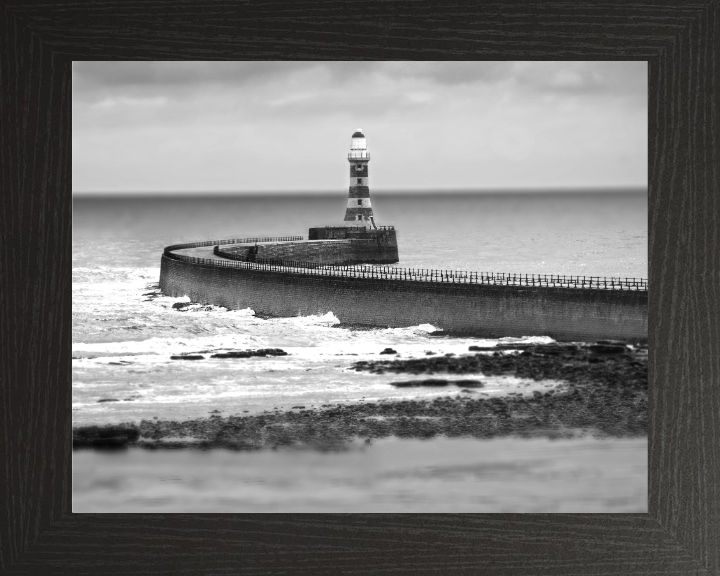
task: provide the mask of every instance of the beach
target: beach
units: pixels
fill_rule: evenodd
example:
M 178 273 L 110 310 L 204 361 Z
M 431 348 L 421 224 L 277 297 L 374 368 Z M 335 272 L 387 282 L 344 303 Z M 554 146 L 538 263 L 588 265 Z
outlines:
M 392 373 L 396 379 L 386 386 L 401 390 L 441 390 L 444 395 L 427 398 L 323 405 L 315 409 L 300 405 L 290 410 L 267 410 L 258 414 L 226 416 L 217 408 L 209 417 L 176 421 L 160 419 L 74 428 L 76 511 L 116 510 L 129 511 L 343 511 L 632 512 L 646 510 L 647 472 L 647 347 L 610 343 L 588 345 L 554 343 L 520 346 L 506 345 L 465 355 L 355 362 L 357 372 Z M 483 381 L 491 375 L 544 384 L 544 388 L 519 385 L 511 393 L 487 395 Z

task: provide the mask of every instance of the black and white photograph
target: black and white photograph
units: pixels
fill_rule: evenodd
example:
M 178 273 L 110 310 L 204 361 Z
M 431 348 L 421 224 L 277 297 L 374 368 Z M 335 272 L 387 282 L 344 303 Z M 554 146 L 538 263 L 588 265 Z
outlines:
M 72 67 L 72 508 L 74 513 L 428 513 L 648 513 L 648 65 L 646 61 L 74 61 Z

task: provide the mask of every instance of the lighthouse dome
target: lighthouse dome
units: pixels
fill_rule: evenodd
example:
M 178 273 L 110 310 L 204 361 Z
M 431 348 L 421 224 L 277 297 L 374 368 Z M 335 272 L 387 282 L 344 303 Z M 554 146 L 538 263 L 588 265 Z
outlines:
M 362 134 L 362 129 L 358 128 L 352 135 L 351 146 L 351 150 L 366 150 L 367 146 L 366 145 L 366 139 L 363 133 Z

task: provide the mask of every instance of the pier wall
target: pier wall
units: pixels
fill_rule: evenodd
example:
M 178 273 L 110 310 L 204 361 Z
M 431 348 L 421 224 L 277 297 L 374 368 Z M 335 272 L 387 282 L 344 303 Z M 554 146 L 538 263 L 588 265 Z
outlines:
M 647 291 L 523 286 L 500 286 L 314 275 L 310 274 L 194 263 L 176 259 L 167 253 L 162 256 L 160 286 L 163 293 L 172 296 L 188 296 L 193 301 L 235 309 L 252 308 L 257 314 L 271 316 L 321 315 L 331 311 L 343 323 L 369 326 L 398 327 L 428 323 L 451 333 L 497 338 L 512 336 L 549 336 L 558 340 L 583 341 L 607 339 L 647 342 Z
M 256 248 L 247 246 L 224 246 L 219 248 L 217 255 L 233 258 L 236 254 L 246 258 L 250 252 L 258 259 L 300 261 L 328 265 L 344 265 L 360 263 L 396 263 L 398 259 L 397 244 L 394 231 L 392 231 L 392 241 L 389 240 L 390 234 L 376 235 L 375 237 L 271 242 L 258 243 Z

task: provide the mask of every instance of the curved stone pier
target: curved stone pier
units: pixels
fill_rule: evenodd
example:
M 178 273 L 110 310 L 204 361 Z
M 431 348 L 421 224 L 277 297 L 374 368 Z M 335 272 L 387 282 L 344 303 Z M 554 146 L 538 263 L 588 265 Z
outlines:
M 449 333 L 491 337 L 549 336 L 557 340 L 584 341 L 611 339 L 639 342 L 647 342 L 647 289 L 611 289 L 541 285 L 473 283 L 471 278 L 442 276 L 443 280 L 402 279 L 390 268 L 331 266 L 309 268 L 293 262 L 246 262 L 229 260 L 213 253 L 214 245 L 241 244 L 239 240 L 225 240 L 167 247 L 162 257 L 160 286 L 163 293 L 172 296 L 188 296 L 192 301 L 235 309 L 252 308 L 257 314 L 282 317 L 324 314 L 331 311 L 344 324 L 386 327 L 400 327 L 429 323 Z M 244 244 L 255 246 L 256 242 L 252 239 Z

